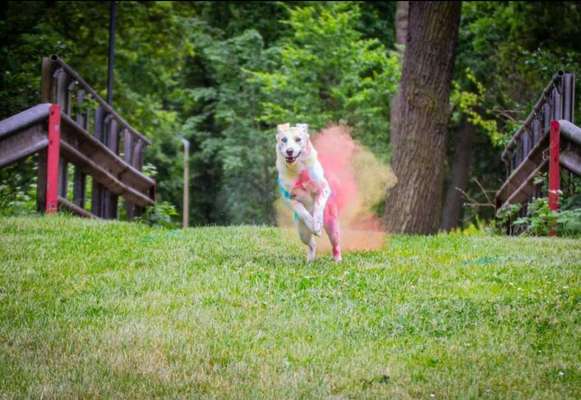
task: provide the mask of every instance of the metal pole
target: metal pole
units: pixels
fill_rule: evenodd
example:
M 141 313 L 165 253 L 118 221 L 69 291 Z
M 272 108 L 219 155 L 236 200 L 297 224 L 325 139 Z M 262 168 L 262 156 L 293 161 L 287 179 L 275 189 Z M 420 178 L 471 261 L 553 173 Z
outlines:
M 116 19 L 116 2 L 111 0 L 110 7 L 110 13 L 109 36 L 108 65 L 107 95 L 107 103 L 112 105 L 113 91 L 113 74 L 115 58 L 115 41 Z
M 183 228 L 187 228 L 189 225 L 189 150 L 190 144 L 188 140 L 181 138 L 184 145 L 184 158 L 183 195 L 183 211 L 182 209 L 183 217 Z

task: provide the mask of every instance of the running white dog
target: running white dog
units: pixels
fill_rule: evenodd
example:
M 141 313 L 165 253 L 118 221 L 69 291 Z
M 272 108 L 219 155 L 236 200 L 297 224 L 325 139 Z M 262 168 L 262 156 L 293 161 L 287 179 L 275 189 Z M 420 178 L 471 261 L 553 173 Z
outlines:
M 316 254 L 316 241 L 313 235 L 320 236 L 323 226 L 328 234 L 332 247 L 334 261 L 341 261 L 340 237 L 337 205 L 323 168 L 317 157 L 317 152 L 310 141 L 307 124 L 298 124 L 292 127 L 288 123 L 277 126 L 277 144 L 276 149 L 277 159 L 278 181 L 281 193 L 293 211 L 298 224 L 298 231 L 301 239 L 308 247 L 307 261 L 314 261 Z

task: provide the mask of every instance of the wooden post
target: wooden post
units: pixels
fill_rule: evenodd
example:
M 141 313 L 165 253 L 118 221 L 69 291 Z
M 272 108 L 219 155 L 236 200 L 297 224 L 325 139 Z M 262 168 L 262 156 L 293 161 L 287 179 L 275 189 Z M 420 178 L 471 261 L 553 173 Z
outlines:
M 136 140 L 133 148 L 132 161 L 132 166 L 139 171 L 142 171 L 143 164 L 143 160 L 144 142 L 139 138 L 135 138 Z M 134 206 L 134 216 L 140 217 L 144 212 L 144 208 L 139 206 Z
M 556 120 L 551 121 L 550 140 L 549 178 L 549 190 L 548 197 L 549 209 L 554 212 L 558 212 L 559 208 L 560 174 L 560 167 L 559 163 L 560 155 L 560 129 L 559 122 Z M 548 235 L 555 236 L 556 234 L 553 227 Z
M 50 109 L 48 127 L 48 134 L 47 165 L 46 194 L 46 213 L 55 213 L 58 209 L 58 183 L 59 175 L 60 141 L 60 106 L 57 104 L 52 104 Z
M 123 153 L 124 161 L 130 165 L 131 165 L 132 161 L 133 147 L 133 135 L 126 127 L 123 131 Z M 133 220 L 135 212 L 135 207 L 132 203 L 125 202 L 126 215 L 128 220 Z
M 97 216 L 101 218 L 103 217 L 103 212 L 102 207 L 103 203 L 102 194 L 104 189 L 102 185 L 93 180 L 92 197 L 92 213 Z M 95 128 L 94 135 L 97 140 L 103 142 L 104 132 L 104 123 L 105 111 L 103 107 L 99 106 L 95 112 Z
M 74 174 L 73 197 L 73 202 L 78 206 L 84 209 L 85 205 L 85 200 L 86 176 L 83 172 L 79 166 L 75 165 Z M 83 103 L 85 99 L 85 90 L 81 89 L 77 91 L 77 103 L 78 109 L 76 115 L 76 121 L 82 128 L 87 129 L 88 118 L 86 113 L 83 109 Z

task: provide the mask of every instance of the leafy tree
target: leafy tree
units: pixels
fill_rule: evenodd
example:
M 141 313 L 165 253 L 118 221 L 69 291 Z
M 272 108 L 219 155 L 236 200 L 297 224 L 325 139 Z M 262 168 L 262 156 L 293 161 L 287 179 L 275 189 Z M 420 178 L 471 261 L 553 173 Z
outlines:
M 184 129 L 199 148 L 198 160 L 211 166 L 214 183 L 212 201 L 213 208 L 211 218 L 217 223 L 273 223 L 272 203 L 274 199 L 274 159 L 272 153 L 271 136 L 258 121 L 260 107 L 257 86 L 248 80 L 245 69 L 261 68 L 265 61 L 262 38 L 258 32 L 250 30 L 227 40 L 216 39 L 216 31 L 207 26 L 202 26 L 196 37 L 198 63 L 202 63 L 209 85 L 189 89 L 190 95 L 200 104 L 191 111 L 191 115 L 185 122 Z M 208 182 L 204 178 L 197 183 L 202 186 Z M 202 113 L 197 112 L 202 105 Z
M 261 121 L 271 126 L 283 122 L 308 122 L 314 131 L 334 122 L 343 122 L 353 127 L 354 135 L 381 155 L 388 155 L 389 110 L 389 96 L 394 91 L 399 79 L 399 62 L 397 54 L 389 51 L 376 39 L 365 39 L 357 29 L 361 16 L 360 6 L 353 3 L 326 3 L 307 6 L 290 10 L 289 24 L 293 33 L 282 39 L 278 47 L 270 49 L 275 59 L 268 70 L 255 71 L 253 81 L 259 84 L 266 99 L 261 103 L 264 110 L 260 117 Z

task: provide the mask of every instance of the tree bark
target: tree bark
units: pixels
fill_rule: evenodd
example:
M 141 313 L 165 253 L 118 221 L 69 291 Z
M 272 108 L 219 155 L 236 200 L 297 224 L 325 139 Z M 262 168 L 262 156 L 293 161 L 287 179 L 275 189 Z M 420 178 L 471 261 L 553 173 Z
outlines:
M 466 192 L 472 163 L 472 144 L 475 133 L 475 126 L 464 120 L 459 130 L 452 163 L 451 176 L 450 182 L 446 192 L 442 220 L 441 229 L 447 231 L 459 227 L 461 223 L 464 199 L 464 196 L 461 191 Z
M 409 5 L 409 20 L 401 87 L 400 118 L 396 134 L 398 138 L 392 145 L 392 167 L 398 179 L 398 184 L 387 194 L 384 219 L 386 228 L 389 232 L 427 234 L 436 232 L 441 221 L 442 197 L 447 129 L 450 112 L 449 97 L 457 41 L 461 7 L 461 2 L 414 2 Z
M 404 47 L 406 40 L 408 27 L 409 7 L 409 1 L 398 1 L 396 4 L 395 22 L 396 44 Z M 397 140 L 397 135 L 399 128 L 401 93 L 399 86 L 390 103 L 390 141 L 393 147 Z M 405 53 L 405 48 L 398 47 L 402 61 Z

